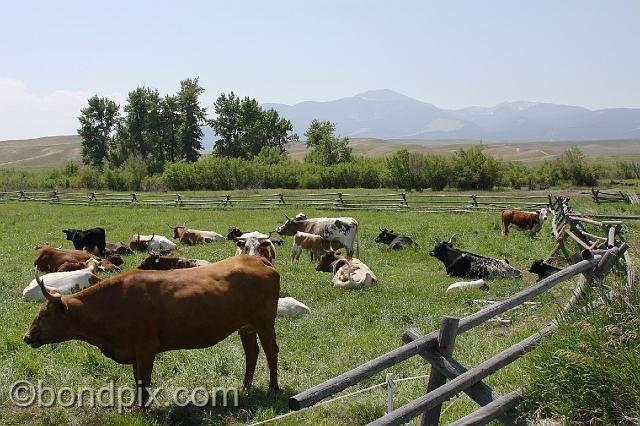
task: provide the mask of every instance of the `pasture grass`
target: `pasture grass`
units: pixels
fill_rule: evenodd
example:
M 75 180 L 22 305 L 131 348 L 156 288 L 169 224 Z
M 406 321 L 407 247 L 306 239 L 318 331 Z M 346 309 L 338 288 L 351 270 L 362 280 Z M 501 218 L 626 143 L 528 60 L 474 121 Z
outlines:
M 61 229 L 103 226 L 110 241 L 128 241 L 135 232 L 171 235 L 167 224 L 187 223 L 193 228 L 214 230 L 224 234 L 230 224 L 245 230 L 269 231 L 283 221 L 283 212 L 291 216 L 300 210 L 185 210 L 169 208 L 70 206 L 8 203 L 0 206 L 0 251 L 4 260 L 0 272 L 0 322 L 3 330 L 0 336 L 0 422 L 7 424 L 177 424 L 240 424 L 264 420 L 287 412 L 288 397 L 401 345 L 401 334 L 409 327 L 418 327 L 425 333 L 437 328 L 443 315 L 465 316 L 479 309 L 471 300 L 504 298 L 536 281 L 527 271 L 534 259 L 545 258 L 553 247 L 548 221 L 537 239 L 522 232 L 513 232 L 507 237 L 501 237 L 498 213 L 468 214 L 364 211 L 336 212 L 305 209 L 307 216 L 351 215 L 360 223 L 360 257 L 377 274 L 379 282 L 367 289 L 347 291 L 330 287 L 331 274 L 316 272 L 307 257 L 298 264 L 290 261 L 291 237 L 279 248 L 276 266 L 281 275 L 281 296 L 292 296 L 311 307 L 311 315 L 297 319 L 278 318 L 276 326 L 280 354 L 279 359 L 280 395 L 267 394 L 268 374 L 264 357 L 261 353 L 252 390 L 240 394 L 239 408 L 220 408 L 167 405 L 142 413 L 136 409 L 92 408 L 83 407 L 19 408 L 10 403 L 8 392 L 11 384 L 20 379 L 39 380 L 56 389 L 66 386 L 101 388 L 111 379 L 118 386 L 133 386 L 131 366 L 116 364 L 91 345 L 76 341 L 31 348 L 21 341 L 39 306 L 22 300 L 20 291 L 33 279 L 34 244 L 43 242 L 70 247 Z M 172 351 L 157 356 L 151 383 L 168 390 L 180 387 L 240 387 L 244 370 L 244 356 L 237 333 L 208 349 Z M 557 313 L 572 290 L 570 281 L 537 298 L 543 306 L 522 308 L 502 315 L 514 321 L 509 328 L 488 323 L 458 337 L 454 355 L 466 366 L 475 365 L 540 328 Z M 490 289 L 445 294 L 446 287 L 459 279 L 447 277 L 442 264 L 428 255 L 435 238 L 447 239 L 455 232 L 457 248 L 507 260 L 525 273 L 523 278 L 490 281 Z M 287 417 L 279 424 L 363 424 L 385 414 L 386 390 L 379 389 Z M 528 384 L 527 363 L 516 362 L 486 380 L 500 394 Z M 422 249 L 391 252 L 373 242 L 379 227 L 388 227 L 416 238 Z M 233 242 L 222 242 L 195 246 L 179 246 L 181 256 L 216 261 L 234 254 Z M 575 211 L 639 214 L 638 206 L 616 205 L 595 206 L 588 198 L 576 198 L 573 203 Z M 424 394 L 426 378 L 398 383 L 395 403 L 396 407 Z M 443 423 L 459 418 L 477 407 L 464 395 L 444 405 Z M 428 369 L 418 356 L 390 368 L 397 378 L 428 374 Z M 380 373 L 342 393 L 347 393 L 384 381 L 384 373 Z M 124 258 L 126 270 L 134 268 L 145 256 L 138 254 Z M 629 240 L 637 241 L 637 226 L 625 227 Z

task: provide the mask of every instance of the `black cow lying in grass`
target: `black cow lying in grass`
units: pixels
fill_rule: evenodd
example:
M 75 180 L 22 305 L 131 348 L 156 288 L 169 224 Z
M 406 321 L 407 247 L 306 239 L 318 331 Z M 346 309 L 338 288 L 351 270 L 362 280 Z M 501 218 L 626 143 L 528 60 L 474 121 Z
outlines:
M 538 276 L 537 282 L 561 270 L 562 269 L 546 263 L 542 260 L 537 260 L 530 266 L 529 272 L 537 274 Z
M 499 278 L 520 277 L 522 272 L 510 266 L 506 260 L 500 260 L 486 257 L 453 248 L 453 242 L 454 234 L 448 242 L 436 242 L 436 245 L 430 253 L 431 256 L 435 257 L 444 263 L 448 276 L 460 277 L 490 279 Z
M 375 242 L 387 245 L 390 248 L 394 250 L 398 250 L 411 247 L 420 248 L 420 246 L 408 236 L 401 234 L 397 234 L 392 230 L 384 229 L 380 229 L 380 234 L 376 237 Z

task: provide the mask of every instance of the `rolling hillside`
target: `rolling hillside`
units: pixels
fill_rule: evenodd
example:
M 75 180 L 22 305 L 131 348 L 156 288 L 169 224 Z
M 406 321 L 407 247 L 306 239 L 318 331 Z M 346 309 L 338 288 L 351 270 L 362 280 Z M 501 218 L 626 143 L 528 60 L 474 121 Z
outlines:
M 615 158 L 640 158 L 640 138 L 630 140 L 570 141 L 556 142 L 508 142 L 487 144 L 486 152 L 497 158 L 534 163 L 554 158 L 570 146 L 579 146 L 589 157 L 608 160 Z M 69 136 L 55 136 L 33 139 L 0 141 L 0 168 L 21 167 L 47 167 L 62 166 L 67 160 L 81 161 L 80 137 L 71 135 Z M 381 157 L 403 148 L 416 152 L 445 154 L 451 154 L 461 147 L 467 147 L 477 141 L 461 141 L 442 140 L 438 141 L 359 138 L 352 138 L 349 143 L 353 148 L 354 153 L 372 157 Z M 289 145 L 288 150 L 293 158 L 302 160 L 307 150 L 303 142 Z

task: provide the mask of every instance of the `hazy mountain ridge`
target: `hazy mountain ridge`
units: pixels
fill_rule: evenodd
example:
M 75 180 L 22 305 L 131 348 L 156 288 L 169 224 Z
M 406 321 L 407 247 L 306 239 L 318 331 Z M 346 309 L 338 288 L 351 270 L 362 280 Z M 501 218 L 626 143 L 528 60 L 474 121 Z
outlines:
M 354 96 L 326 102 L 306 101 L 293 105 L 274 103 L 262 104 L 266 108 L 273 108 L 282 116 L 292 121 L 295 132 L 302 136 L 314 118 L 331 121 L 336 124 L 337 133 L 344 136 L 355 137 L 398 139 L 464 139 L 492 141 L 546 141 L 569 140 L 624 139 L 640 137 L 640 109 L 630 108 L 616 108 L 593 110 L 578 106 L 522 101 L 502 103 L 492 107 L 470 107 L 454 110 L 441 109 L 431 104 L 414 99 L 387 89 L 363 92 Z

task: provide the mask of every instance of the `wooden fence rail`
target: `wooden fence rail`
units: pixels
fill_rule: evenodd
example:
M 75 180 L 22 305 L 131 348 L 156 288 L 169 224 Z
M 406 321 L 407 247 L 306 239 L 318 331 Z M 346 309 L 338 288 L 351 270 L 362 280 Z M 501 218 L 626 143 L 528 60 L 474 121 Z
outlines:
M 152 194 L 141 193 L 65 192 L 52 191 L 44 192 L 14 191 L 16 192 L 0 192 L 0 202 L 36 202 L 58 204 L 85 205 L 117 205 L 160 206 L 184 208 L 249 208 L 254 209 L 280 207 L 305 207 L 324 208 L 340 210 L 449 211 L 493 211 L 508 208 L 516 208 L 526 210 L 535 210 L 549 205 L 551 195 L 534 196 L 457 194 L 375 193 L 346 193 L 340 192 L 252 194 L 201 195 L 189 196 L 176 193 Z

